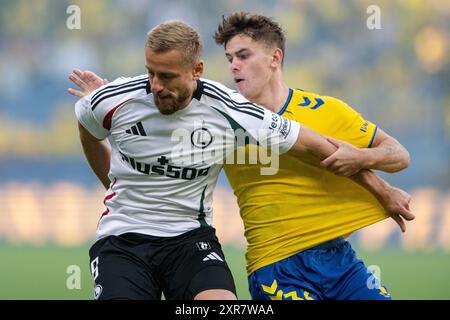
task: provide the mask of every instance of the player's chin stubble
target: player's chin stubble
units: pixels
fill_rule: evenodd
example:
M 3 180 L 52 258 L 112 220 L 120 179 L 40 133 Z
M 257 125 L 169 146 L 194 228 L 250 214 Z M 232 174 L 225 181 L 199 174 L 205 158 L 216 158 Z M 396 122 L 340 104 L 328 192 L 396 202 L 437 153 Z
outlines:
M 185 106 L 186 102 L 186 100 L 192 95 L 190 95 L 188 90 L 184 92 L 177 98 L 173 96 L 167 97 L 162 99 L 156 95 L 154 95 L 154 101 L 158 109 L 161 114 L 168 115 L 172 114 L 181 109 Z

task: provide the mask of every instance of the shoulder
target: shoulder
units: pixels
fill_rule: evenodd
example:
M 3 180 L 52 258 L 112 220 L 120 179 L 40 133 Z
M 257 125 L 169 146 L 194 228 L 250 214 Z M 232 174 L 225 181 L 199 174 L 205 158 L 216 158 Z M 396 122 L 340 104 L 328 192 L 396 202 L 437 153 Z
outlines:
M 92 124 L 96 122 L 104 128 L 109 130 L 111 126 L 111 120 L 114 113 L 120 106 L 133 99 L 138 99 L 146 96 L 150 90 L 147 74 L 135 77 L 120 77 L 108 84 L 99 88 L 88 95 L 80 99 L 75 106 L 75 111 L 78 119 L 83 122 Z
M 203 94 L 210 98 L 222 101 L 242 103 L 252 105 L 255 105 L 253 104 L 236 90 L 230 88 L 221 83 L 214 81 L 206 79 L 201 79 L 203 87 Z
M 241 114 L 253 115 L 262 119 L 264 115 L 264 108 L 251 102 L 242 95 L 236 90 L 230 88 L 218 82 L 202 78 L 201 81 L 203 87 L 202 96 L 204 100 L 208 105 L 226 113 L 233 113 L 237 112 Z
M 150 88 L 148 80 L 148 75 L 142 75 L 134 77 L 120 77 L 108 84 L 99 88 L 91 93 L 88 98 L 90 102 L 91 108 L 93 111 L 98 108 L 100 109 L 108 109 L 117 105 L 126 100 L 134 98 L 139 98 L 147 94 Z
M 323 134 L 345 141 L 349 142 L 356 146 L 365 147 L 370 145 L 370 140 L 376 129 L 375 125 L 369 121 L 365 120 L 360 113 L 359 113 L 339 98 L 328 96 L 323 96 L 315 93 L 295 90 L 296 101 L 290 104 L 293 107 L 290 109 L 298 121 Z
M 207 79 L 201 78 L 201 82 L 203 86 L 203 94 L 211 98 L 216 99 L 230 99 L 238 101 L 241 100 L 246 102 L 250 102 L 242 96 L 239 92 L 228 87 L 221 83 Z
M 346 103 L 340 99 L 335 97 L 323 95 L 318 94 L 313 92 L 305 91 L 298 89 L 293 89 L 293 96 L 291 104 L 294 104 L 295 106 L 305 110 L 315 110 L 325 112 L 329 112 L 343 114 L 354 114 L 357 112 Z

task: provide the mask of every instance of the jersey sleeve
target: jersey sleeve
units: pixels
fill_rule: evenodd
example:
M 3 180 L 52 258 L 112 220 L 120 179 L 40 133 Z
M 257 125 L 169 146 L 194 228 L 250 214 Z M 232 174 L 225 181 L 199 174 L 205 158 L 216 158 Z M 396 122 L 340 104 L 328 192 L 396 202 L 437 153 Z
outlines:
M 256 139 L 264 146 L 266 146 L 273 150 L 276 150 L 280 154 L 282 154 L 289 151 L 297 141 L 300 131 L 301 126 L 298 122 L 292 121 L 264 108 L 264 115 L 263 122 L 258 131 L 256 131 Z M 249 128 L 250 133 L 254 132 L 254 128 Z
M 204 84 L 204 93 L 210 97 L 214 98 L 214 102 L 211 106 L 224 116 L 228 121 L 233 129 L 241 129 L 252 138 L 256 140 L 260 145 L 278 153 L 282 154 L 290 150 L 297 140 L 300 130 L 300 123 L 284 118 L 277 114 L 261 106 L 252 103 L 239 93 L 224 86 L 218 83 L 209 82 Z
M 120 94 L 123 92 L 120 88 L 128 89 L 129 85 L 125 84 L 133 78 L 120 77 L 110 83 L 99 88 L 79 100 L 75 105 L 75 113 L 80 124 L 95 137 L 101 140 L 105 138 L 109 135 L 111 127 L 112 116 L 114 112 L 121 104 L 126 101 L 124 94 Z M 140 77 L 137 83 L 132 85 L 140 88 L 145 86 L 145 78 L 141 80 Z
M 75 105 L 75 113 L 79 123 L 95 137 L 101 140 L 105 138 L 109 135 L 109 130 L 105 129 L 96 117 L 95 113 L 92 109 L 91 100 L 91 95 L 88 95 L 81 98 Z
M 326 97 L 327 103 L 330 103 L 329 114 L 331 122 L 330 123 L 333 127 L 334 134 L 333 137 L 348 142 L 357 147 L 364 148 L 371 147 L 377 131 L 377 126 L 373 123 L 363 118 L 363 116 L 341 100 L 330 97 Z

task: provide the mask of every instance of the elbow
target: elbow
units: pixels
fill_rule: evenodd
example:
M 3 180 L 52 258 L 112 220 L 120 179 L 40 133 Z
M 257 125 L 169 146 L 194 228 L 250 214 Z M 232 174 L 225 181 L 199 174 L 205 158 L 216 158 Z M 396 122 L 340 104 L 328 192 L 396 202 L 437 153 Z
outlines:
M 391 167 L 388 171 L 387 169 L 386 172 L 391 173 L 395 173 L 401 171 L 405 169 L 409 166 L 410 162 L 410 155 L 408 151 L 404 150 L 401 154 L 399 159 L 395 166 Z
M 410 155 L 408 151 L 406 150 L 405 150 L 402 156 L 401 164 L 401 168 L 400 170 L 406 169 L 410 164 Z

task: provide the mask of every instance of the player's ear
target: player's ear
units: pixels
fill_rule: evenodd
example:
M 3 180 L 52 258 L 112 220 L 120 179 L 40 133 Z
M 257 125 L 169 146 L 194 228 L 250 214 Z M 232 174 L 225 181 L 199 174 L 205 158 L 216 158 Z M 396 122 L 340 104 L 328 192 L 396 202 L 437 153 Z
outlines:
M 277 67 L 282 65 L 283 57 L 283 53 L 281 49 L 277 48 L 275 48 L 272 54 L 272 67 Z
M 194 80 L 198 80 L 202 75 L 204 70 L 204 61 L 202 60 L 198 60 L 195 64 L 194 68 L 193 73 Z

